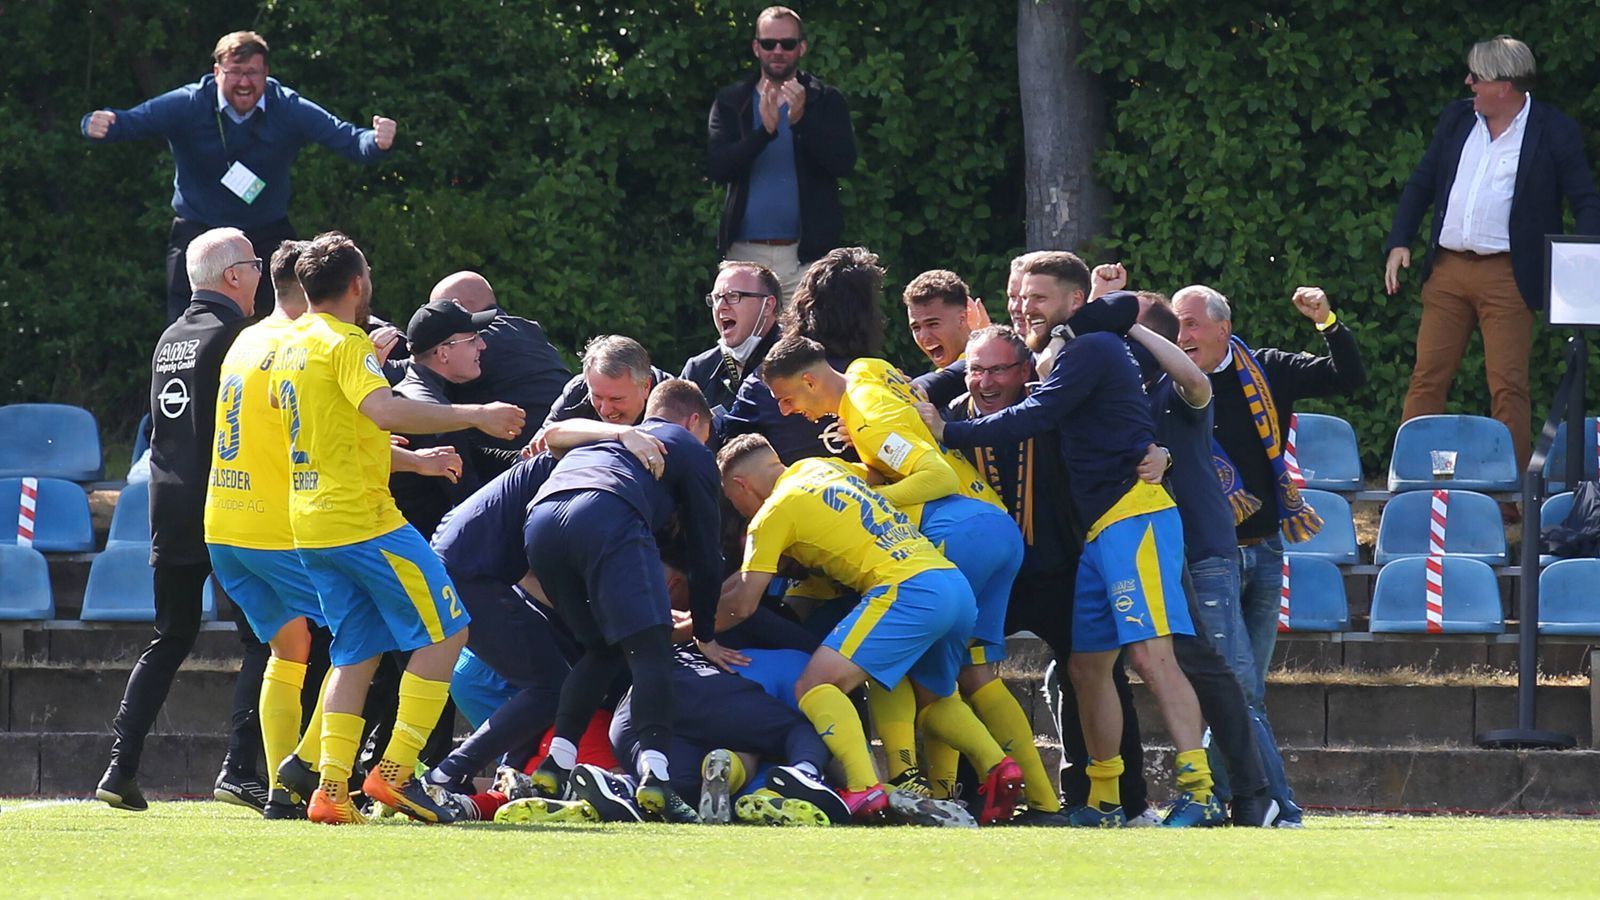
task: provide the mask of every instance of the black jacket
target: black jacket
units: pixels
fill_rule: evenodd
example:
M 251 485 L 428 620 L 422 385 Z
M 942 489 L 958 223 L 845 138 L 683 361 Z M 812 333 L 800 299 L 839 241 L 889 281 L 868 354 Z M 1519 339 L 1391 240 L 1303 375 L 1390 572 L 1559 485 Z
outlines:
M 601 419 L 591 401 L 586 383 L 581 372 L 571 378 L 550 407 L 547 415 L 537 430 L 540 431 L 554 423 L 570 419 L 597 420 Z M 659 368 L 651 366 L 651 388 L 672 376 Z
M 1562 197 L 1572 206 L 1578 235 L 1600 235 L 1600 198 L 1588 167 L 1582 135 L 1576 123 L 1556 108 L 1530 99 L 1508 226 L 1511 259 L 1515 281 L 1526 305 L 1535 310 L 1543 309 L 1546 303 L 1544 235 L 1562 233 Z M 1427 279 L 1444 222 L 1447 204 L 1464 145 L 1477 119 L 1470 99 L 1462 99 L 1445 106 L 1425 154 L 1405 185 L 1385 250 L 1409 245 L 1430 202 L 1436 211 L 1421 271 L 1422 281 Z
M 162 333 L 152 360 L 151 405 L 150 509 L 153 565 L 187 565 L 210 564 L 204 537 L 203 518 L 211 463 L 221 362 L 237 335 L 249 322 L 237 305 L 224 295 L 203 289 L 195 291 L 188 310 Z
M 418 434 L 406 433 L 407 449 L 412 450 L 446 446 L 453 447 L 462 458 L 462 475 L 453 485 L 447 478 L 427 476 L 412 472 L 392 472 L 390 479 L 390 489 L 402 516 L 426 538 L 431 538 L 440 521 L 449 510 L 472 494 L 484 481 L 478 470 L 478 460 L 475 449 L 479 432 L 468 429 L 450 433 Z M 451 385 L 441 376 L 421 363 L 414 363 L 394 391 L 398 395 L 415 401 L 443 405 L 452 403 L 447 393 Z
M 800 261 L 813 261 L 842 243 L 843 215 L 837 180 L 851 173 L 858 158 L 847 105 L 842 93 L 809 73 L 799 72 L 796 77 L 806 92 L 805 110 L 800 122 L 790 129 L 794 139 L 802 232 L 797 251 Z M 754 125 L 752 107 L 758 75 L 754 74 L 719 91 L 709 114 L 707 164 L 709 177 L 728 188 L 718 236 L 719 255 L 725 255 L 743 223 L 749 189 L 749 169 L 774 135 Z
M 689 359 L 685 364 L 680 377 L 699 386 L 713 412 L 713 417 L 718 418 L 732 408 L 743 378 L 760 366 L 769 350 L 780 338 L 780 329 L 773 324 L 741 369 L 736 362 L 719 344 Z
M 520 450 L 540 427 L 539 413 L 548 411 L 571 377 L 562 357 L 549 341 L 539 323 L 501 312 L 480 335 L 486 344 L 481 356 L 482 374 L 477 380 L 450 388 L 454 402 L 476 404 L 495 402 L 507 402 L 522 408 L 527 415 L 523 432 L 513 439 L 497 439 L 479 434 L 480 444 L 507 450 Z

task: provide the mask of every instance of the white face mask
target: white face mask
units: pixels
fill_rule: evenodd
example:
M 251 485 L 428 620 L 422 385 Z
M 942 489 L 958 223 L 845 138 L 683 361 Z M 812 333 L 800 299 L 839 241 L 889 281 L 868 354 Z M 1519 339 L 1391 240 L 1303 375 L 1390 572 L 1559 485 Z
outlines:
M 762 322 L 766 315 L 764 308 L 763 312 L 759 315 L 751 334 L 737 346 L 729 346 L 725 340 L 719 337 L 718 342 L 719 346 L 736 360 L 742 368 L 745 365 L 765 336 L 766 329 L 762 326 Z

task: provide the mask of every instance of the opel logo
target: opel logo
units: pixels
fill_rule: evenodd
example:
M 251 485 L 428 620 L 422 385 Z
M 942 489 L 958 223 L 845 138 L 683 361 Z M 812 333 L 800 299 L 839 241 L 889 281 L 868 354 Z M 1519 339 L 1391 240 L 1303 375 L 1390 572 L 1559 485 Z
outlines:
M 186 384 L 180 378 L 172 378 L 164 385 L 157 397 L 162 414 L 170 419 L 176 419 L 184 413 L 190 403 L 190 395 Z

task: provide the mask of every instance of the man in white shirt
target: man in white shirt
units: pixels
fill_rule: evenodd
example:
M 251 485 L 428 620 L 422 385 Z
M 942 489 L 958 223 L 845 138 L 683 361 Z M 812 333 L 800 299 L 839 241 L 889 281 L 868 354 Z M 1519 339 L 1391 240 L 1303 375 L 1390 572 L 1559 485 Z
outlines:
M 1510 429 L 1520 468 L 1531 454 L 1531 407 L 1528 372 L 1534 311 L 1545 306 L 1544 235 L 1563 231 L 1561 201 L 1565 196 L 1576 218 L 1578 234 L 1600 234 L 1600 199 L 1590 174 L 1579 127 L 1563 113 L 1530 97 L 1536 62 L 1530 49 L 1522 42 L 1504 35 L 1474 45 L 1468 54 L 1466 83 L 1474 97 L 1453 102 L 1444 109 L 1429 147 L 1404 189 L 1386 245 L 1385 289 L 1392 295 L 1399 290 L 1399 270 L 1411 266 L 1410 243 L 1430 203 L 1436 212 L 1423 268 L 1422 318 L 1417 337 L 1415 364 L 1401 419 L 1442 412 L 1450 386 L 1474 329 L 1482 330 L 1492 415 Z

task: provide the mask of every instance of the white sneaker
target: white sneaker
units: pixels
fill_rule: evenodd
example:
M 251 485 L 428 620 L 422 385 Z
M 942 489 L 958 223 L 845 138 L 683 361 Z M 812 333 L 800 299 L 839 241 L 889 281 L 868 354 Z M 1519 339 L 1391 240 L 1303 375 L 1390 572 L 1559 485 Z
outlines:
M 1162 819 L 1160 815 L 1153 806 L 1149 806 L 1138 816 L 1129 818 L 1126 823 L 1126 827 L 1156 827 L 1161 825 Z

